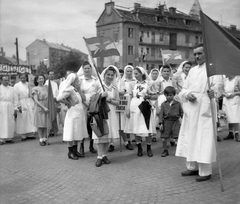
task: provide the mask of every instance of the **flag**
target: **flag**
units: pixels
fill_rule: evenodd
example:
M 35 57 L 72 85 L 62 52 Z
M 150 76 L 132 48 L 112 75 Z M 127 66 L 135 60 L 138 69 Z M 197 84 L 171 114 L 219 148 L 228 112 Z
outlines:
M 120 56 L 120 54 L 118 50 L 117 50 L 115 45 L 112 39 L 107 37 L 93 37 L 91 38 L 84 38 L 86 45 L 88 48 L 89 52 L 93 58 L 100 57 L 116 56 Z
M 201 25 L 203 34 L 204 50 L 206 58 L 207 72 L 208 77 L 214 75 L 224 75 L 228 76 L 232 75 L 237 76 L 235 75 L 240 75 L 240 41 L 238 40 L 228 32 L 216 23 L 210 18 L 201 11 L 200 10 Z
M 165 50 L 161 50 L 162 54 L 163 65 L 164 64 L 179 64 L 183 61 L 182 58 L 181 53 L 179 51 Z
M 50 80 L 48 80 L 48 107 L 47 107 L 49 111 L 48 116 L 48 127 L 51 131 L 51 129 L 55 129 L 57 133 L 58 128 L 57 123 L 57 110 L 55 100 L 53 96 L 52 88 Z

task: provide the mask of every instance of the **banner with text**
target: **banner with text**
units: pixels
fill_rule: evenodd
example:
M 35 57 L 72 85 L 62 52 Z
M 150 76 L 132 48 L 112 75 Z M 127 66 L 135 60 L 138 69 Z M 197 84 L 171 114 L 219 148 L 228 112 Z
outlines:
M 31 68 L 25 65 L 16 65 L 8 64 L 0 63 L 0 74 L 1 76 L 6 75 L 17 75 L 21 73 L 24 73 L 31 74 Z

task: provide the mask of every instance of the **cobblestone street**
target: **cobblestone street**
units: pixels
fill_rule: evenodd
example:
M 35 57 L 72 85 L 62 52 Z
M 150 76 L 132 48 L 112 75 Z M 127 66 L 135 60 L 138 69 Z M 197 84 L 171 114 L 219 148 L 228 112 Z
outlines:
M 67 145 L 62 142 L 62 136 L 60 133 L 59 136 L 50 138 L 50 146 L 40 146 L 38 140 L 28 140 L 25 142 L 21 142 L 19 137 L 15 139 L 15 144 L 5 144 L 0 147 L 0 204 L 20 204 L 24 203 L 33 204 L 136 204 L 151 204 L 156 203 L 171 204 L 175 203 L 194 204 L 215 204 L 219 203 L 224 204 L 229 203 L 235 204 L 240 203 L 240 161 L 239 156 L 240 148 L 240 144 L 234 140 L 218 142 L 218 148 L 223 177 L 223 182 L 225 191 L 221 193 L 217 164 L 213 164 L 213 172 L 212 179 L 205 182 L 197 183 L 194 176 L 190 177 L 181 177 L 181 171 L 185 170 L 185 158 L 174 157 L 175 147 L 169 147 L 170 156 L 163 158 L 160 155 L 162 151 L 162 146 L 158 137 L 157 143 L 153 143 L 153 150 L 154 156 L 150 159 L 146 153 L 146 145 L 143 143 L 144 153 L 143 157 L 138 157 L 136 145 L 134 151 L 130 151 L 123 148 L 122 152 L 119 151 L 119 144 L 116 144 L 115 151 L 108 155 L 111 165 L 104 165 L 99 168 L 95 167 L 96 155 L 89 152 L 88 147 L 89 141 L 86 141 L 85 146 L 86 156 L 76 161 L 67 158 Z M 228 133 L 226 131 L 219 133 L 222 139 Z

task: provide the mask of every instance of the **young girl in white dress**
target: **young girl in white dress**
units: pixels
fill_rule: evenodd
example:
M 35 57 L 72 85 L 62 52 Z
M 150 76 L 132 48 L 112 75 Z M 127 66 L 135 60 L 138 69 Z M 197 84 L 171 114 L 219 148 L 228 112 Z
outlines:
M 129 133 L 135 134 L 135 139 L 138 147 L 138 151 L 137 156 L 142 156 L 143 155 L 143 151 L 141 143 L 141 139 L 144 137 L 146 138 L 147 148 L 147 155 L 152 158 L 153 154 L 151 148 L 151 141 L 152 143 L 151 136 L 152 134 L 156 134 L 156 130 L 155 126 L 153 110 L 152 108 L 148 109 L 144 109 L 147 110 L 148 115 L 150 110 L 150 118 L 149 118 L 145 122 L 145 120 L 144 116 L 139 107 L 139 106 L 143 101 L 147 101 L 156 99 L 157 95 L 154 96 L 150 95 L 153 92 L 149 89 L 151 89 L 151 85 L 148 80 L 147 81 L 148 76 L 147 72 L 141 67 L 136 67 L 134 70 L 136 81 L 130 95 L 129 100 L 127 112 L 127 116 L 128 120 L 127 120 L 125 128 L 125 132 L 131 134 Z M 148 121 L 150 122 L 148 124 L 147 121 Z
M 88 137 L 86 122 L 86 118 L 81 116 L 85 115 L 84 114 L 84 111 L 81 94 L 82 94 L 80 90 L 79 89 L 79 80 L 76 74 L 72 73 L 71 72 L 61 86 L 61 88 L 57 97 L 57 101 L 61 103 L 63 103 L 68 106 L 68 111 L 67 111 L 64 123 L 63 134 L 63 141 L 66 141 L 68 145 L 69 152 L 68 153 L 68 158 L 71 159 L 76 160 L 80 157 L 84 156 L 78 152 L 77 149 L 78 142 L 83 140 L 83 139 Z
M 103 83 L 104 89 L 105 91 L 102 90 L 102 97 L 106 97 L 106 100 L 110 109 L 108 113 L 108 117 L 107 122 L 109 129 L 109 134 L 105 135 L 101 137 L 97 137 L 93 132 L 93 138 L 95 143 L 96 143 L 98 155 L 96 163 L 95 162 L 96 167 L 100 167 L 103 164 L 110 164 L 110 162 L 108 158 L 107 157 L 108 148 L 110 143 L 119 138 L 119 132 L 118 134 L 119 126 L 118 117 L 116 112 L 116 108 L 119 104 L 119 95 L 117 87 L 116 76 L 120 76 L 118 70 L 118 69 L 111 65 L 104 69 L 101 75 L 101 78 L 103 78 Z
M 237 142 L 240 142 L 239 132 L 238 127 L 239 122 L 240 124 L 240 79 L 235 76 L 229 76 L 229 77 L 225 79 L 224 84 L 223 103 L 223 110 L 225 111 L 229 125 L 229 132 L 228 136 L 225 137 L 224 140 L 234 139 L 234 135 Z

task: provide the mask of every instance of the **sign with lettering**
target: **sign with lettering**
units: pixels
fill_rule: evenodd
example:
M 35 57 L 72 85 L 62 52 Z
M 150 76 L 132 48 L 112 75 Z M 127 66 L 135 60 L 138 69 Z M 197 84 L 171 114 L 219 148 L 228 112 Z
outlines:
M 0 75 L 16 75 L 22 73 L 26 73 L 31 74 L 31 68 L 25 65 L 18 65 L 6 64 L 0 63 Z
M 126 109 L 128 104 L 128 97 L 126 96 L 122 97 L 120 97 L 120 102 L 119 106 L 116 107 L 116 112 L 125 112 Z

